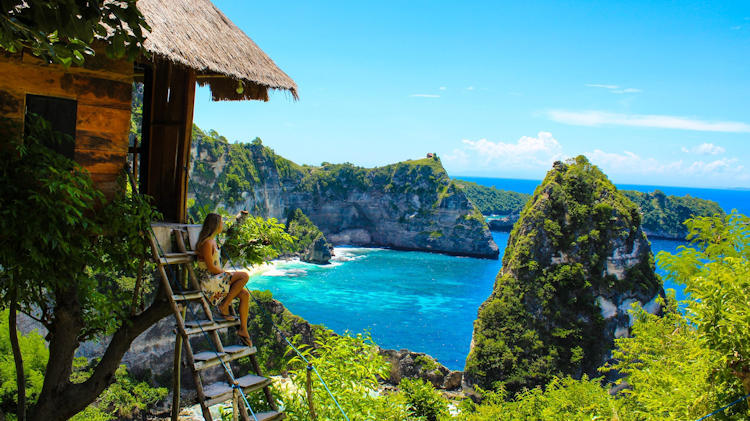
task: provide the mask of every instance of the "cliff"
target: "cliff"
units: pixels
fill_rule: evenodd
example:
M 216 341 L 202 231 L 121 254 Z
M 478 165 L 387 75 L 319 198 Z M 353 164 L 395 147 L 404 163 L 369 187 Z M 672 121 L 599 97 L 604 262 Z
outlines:
M 481 305 L 474 326 L 471 350 L 466 362 L 466 380 L 486 388 L 502 385 L 513 394 L 523 388 L 546 384 L 554 376 L 598 376 L 597 368 L 610 358 L 614 338 L 629 335 L 630 319 L 627 312 L 632 302 L 640 302 L 649 312 L 658 312 L 657 296 L 664 295 L 660 279 L 655 275 L 653 258 L 648 241 L 642 230 L 638 208 L 612 185 L 605 175 L 582 156 L 565 163 L 556 162 L 523 210 L 509 237 L 502 267 L 489 298 Z
M 411 250 L 418 250 L 497 259 L 498 249 L 480 212 L 448 176 L 437 157 L 413 160 L 376 168 L 363 168 L 348 164 L 324 164 L 318 167 L 298 165 L 277 155 L 258 139 L 248 144 L 231 144 L 213 131 L 206 133 L 194 126 L 190 171 L 192 196 L 196 203 L 222 206 L 232 214 L 245 209 L 253 214 L 285 221 L 288 211 L 299 209 L 318 227 L 332 244 L 345 244 Z

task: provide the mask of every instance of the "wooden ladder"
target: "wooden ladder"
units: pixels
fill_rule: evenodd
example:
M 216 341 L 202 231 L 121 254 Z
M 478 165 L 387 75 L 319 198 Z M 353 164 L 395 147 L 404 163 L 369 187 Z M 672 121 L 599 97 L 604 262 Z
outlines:
M 212 421 L 209 406 L 229 400 L 233 401 L 233 419 L 240 418 L 247 421 L 268 421 L 285 419 L 285 413 L 279 412 L 270 390 L 271 380 L 262 375 L 256 356 L 256 348 L 243 345 L 224 346 L 218 333 L 220 329 L 239 326 L 239 321 L 222 321 L 214 320 L 210 306 L 201 290 L 199 282 L 194 272 L 193 264 L 196 260 L 195 245 L 201 226 L 189 224 L 163 223 L 152 223 L 152 233 L 149 237 L 154 261 L 157 265 L 162 284 L 166 291 L 176 322 L 176 332 L 174 360 L 173 387 L 172 420 L 177 421 L 180 405 L 180 380 L 182 347 L 184 346 L 186 363 L 194 378 L 198 398 L 205 420 Z M 255 414 L 255 418 L 250 414 L 234 385 L 239 386 L 244 393 L 248 394 L 262 389 L 268 405 L 274 410 Z M 226 381 L 211 384 L 204 386 L 201 373 L 206 369 L 220 365 L 224 365 Z M 238 377 L 233 373 L 229 362 L 248 356 L 254 373 Z M 195 353 L 188 339 L 197 335 L 205 335 L 214 348 Z M 198 302 L 206 319 L 196 319 L 186 320 L 189 304 Z M 175 274 L 174 279 L 170 279 L 169 273 Z

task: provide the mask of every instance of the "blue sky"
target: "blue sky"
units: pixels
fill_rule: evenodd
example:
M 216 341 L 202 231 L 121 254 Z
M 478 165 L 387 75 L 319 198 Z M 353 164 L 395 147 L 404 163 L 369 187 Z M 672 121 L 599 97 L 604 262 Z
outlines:
M 194 122 L 204 129 L 214 129 L 233 141 L 248 141 L 257 136 L 278 153 L 298 163 L 345 162 L 371 167 L 423 156 L 426 152 L 437 152 L 449 174 L 541 179 L 554 161 L 584 153 L 617 183 L 706 187 L 750 187 L 750 1 L 737 2 L 439 2 L 433 1 L 389 2 L 258 2 L 214 0 L 215 4 L 298 83 L 300 96 L 298 103 L 282 92 L 273 93 L 270 102 L 211 102 L 207 88 L 198 88 Z

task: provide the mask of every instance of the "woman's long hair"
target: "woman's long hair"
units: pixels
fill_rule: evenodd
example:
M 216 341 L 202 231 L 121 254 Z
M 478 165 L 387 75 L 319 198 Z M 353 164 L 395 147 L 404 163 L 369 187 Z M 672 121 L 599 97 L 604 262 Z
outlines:
M 203 223 L 196 245 L 196 249 L 200 248 L 201 244 L 216 234 L 219 227 L 221 223 L 221 215 L 214 213 L 209 213 L 206 217 Z

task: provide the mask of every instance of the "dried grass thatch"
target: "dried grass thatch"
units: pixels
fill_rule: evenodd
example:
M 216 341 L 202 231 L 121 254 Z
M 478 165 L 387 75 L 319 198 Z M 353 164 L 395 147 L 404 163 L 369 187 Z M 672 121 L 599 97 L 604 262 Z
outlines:
M 146 50 L 153 54 L 196 70 L 199 85 L 210 85 L 214 100 L 236 100 L 255 99 L 268 101 L 268 89 L 287 90 L 297 100 L 297 84 L 273 62 L 248 36 L 233 23 L 209 0 L 138 0 L 137 5 L 151 28 L 144 45 Z

